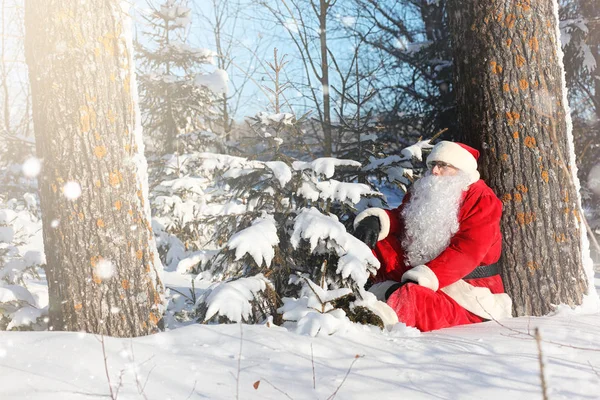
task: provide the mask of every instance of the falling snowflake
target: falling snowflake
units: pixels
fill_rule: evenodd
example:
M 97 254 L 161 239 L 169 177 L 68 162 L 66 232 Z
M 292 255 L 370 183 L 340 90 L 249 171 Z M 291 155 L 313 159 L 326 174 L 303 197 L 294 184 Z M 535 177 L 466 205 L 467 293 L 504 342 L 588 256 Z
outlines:
M 95 276 L 103 280 L 109 279 L 113 277 L 116 271 L 114 264 L 110 261 L 104 259 L 99 261 L 95 268 Z
M 78 182 L 72 181 L 68 181 L 63 187 L 63 193 L 66 198 L 70 200 L 75 200 L 81 196 L 82 191 L 80 186 Z
M 37 177 L 41 170 L 41 164 L 40 160 L 34 157 L 32 157 L 28 159 L 22 164 L 22 171 L 25 176 L 29 178 L 33 178 Z

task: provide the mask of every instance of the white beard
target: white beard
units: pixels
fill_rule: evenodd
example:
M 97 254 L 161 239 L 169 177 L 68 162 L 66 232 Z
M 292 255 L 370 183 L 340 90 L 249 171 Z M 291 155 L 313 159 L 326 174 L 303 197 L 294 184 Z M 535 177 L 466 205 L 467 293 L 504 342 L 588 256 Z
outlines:
M 459 227 L 458 218 L 463 192 L 468 189 L 470 178 L 463 172 L 459 171 L 456 176 L 435 176 L 428 172 L 420 179 L 414 183 L 411 189 L 411 197 L 401 214 L 404 219 L 406 236 L 401 243 L 406 255 L 407 265 L 414 266 L 424 264 L 438 256 L 449 245 L 451 237 L 457 232 Z

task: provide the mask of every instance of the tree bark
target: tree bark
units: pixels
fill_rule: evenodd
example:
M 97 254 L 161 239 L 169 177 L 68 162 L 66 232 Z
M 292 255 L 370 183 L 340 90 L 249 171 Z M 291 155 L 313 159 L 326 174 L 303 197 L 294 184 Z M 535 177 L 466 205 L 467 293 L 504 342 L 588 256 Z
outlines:
M 564 72 L 559 55 L 559 39 L 553 1 L 507 0 L 451 0 L 449 4 L 449 19 L 453 42 L 458 119 L 466 142 L 482 150 L 479 166 L 482 175 L 504 203 L 504 212 L 501 225 L 504 238 L 504 249 L 500 264 L 505 285 L 514 302 L 514 310 L 517 315 L 542 315 L 552 311 L 557 304 L 579 305 L 587 288 L 587 280 L 582 264 L 580 208 L 572 171 L 570 117 L 565 111 Z
M 32 91 L 34 123 L 37 153 L 43 162 L 42 172 L 38 178 L 42 213 L 44 244 L 47 262 L 46 269 L 50 300 L 49 309 L 50 329 L 88 332 L 123 337 L 139 336 L 158 331 L 162 316 L 162 287 L 156 271 L 160 268 L 151 227 L 147 188 L 146 163 L 143 153 L 130 37 L 127 33 L 129 20 L 119 0 L 106 0 L 99 2 L 83 2 L 76 0 L 28 0 L 25 5 L 26 53 Z M 66 183 L 81 187 L 81 196 L 76 197 L 63 193 Z
M 333 151 L 332 144 L 331 110 L 330 97 L 329 75 L 328 56 L 328 48 L 326 32 L 327 32 L 327 14 L 331 6 L 330 1 L 320 0 L 318 16 L 319 17 L 321 62 L 321 81 L 323 97 L 323 124 L 322 124 L 324 135 L 324 156 L 329 157 L 331 156 Z

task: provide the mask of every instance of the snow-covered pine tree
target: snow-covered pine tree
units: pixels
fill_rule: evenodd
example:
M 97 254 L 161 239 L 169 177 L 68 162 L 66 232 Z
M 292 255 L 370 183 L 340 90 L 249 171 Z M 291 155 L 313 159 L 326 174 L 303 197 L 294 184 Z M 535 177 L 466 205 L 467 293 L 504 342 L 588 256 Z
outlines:
M 221 158 L 220 171 L 216 176 L 228 187 L 229 204 L 227 208 L 236 212 L 214 217 L 214 222 L 219 221 L 216 235 L 225 245 L 200 276 L 217 281 L 198 301 L 198 314 L 200 322 L 231 322 L 240 321 L 256 323 L 272 318 L 278 323 L 285 322 L 298 331 L 313 334 L 334 332 L 348 314 L 353 314 L 358 310 L 357 305 L 368 307 L 376 301 L 363 288 L 370 274 L 375 272 L 379 264 L 368 247 L 348 233 L 344 223 L 349 223 L 357 211 L 357 204 L 362 201 L 361 207 L 366 207 L 368 202 L 381 205 L 381 195 L 365 184 L 336 180 L 344 169 L 358 170 L 361 164 L 355 161 L 330 158 L 319 158 L 312 161 L 298 161 L 280 152 L 282 144 L 272 133 L 288 129 L 298 129 L 293 115 L 270 114 L 262 113 L 252 120 L 254 129 L 263 133 L 264 154 L 271 154 L 276 159 L 260 161 L 228 156 L 227 160 Z M 342 302 L 347 303 L 345 312 L 335 307 Z M 206 155 L 207 159 L 217 156 Z
M 5 197 L 0 193 L 0 330 L 37 330 L 45 328 L 44 317 L 48 315 L 47 305 L 48 299 L 46 286 L 43 277 L 42 265 L 46 263 L 43 248 L 42 225 L 37 196 L 29 191 L 20 197 Z M 36 181 L 29 180 L 29 185 L 25 184 L 21 187 L 35 192 L 35 187 L 31 187 L 31 183 Z M 4 174 L 0 174 L 0 179 L 5 178 Z
M 147 23 L 147 29 L 142 36 L 147 42 L 138 42 L 138 59 L 141 69 L 139 77 L 144 131 L 151 137 L 153 146 L 148 146 L 148 150 L 156 154 L 173 153 L 178 151 L 178 135 L 200 130 L 207 127 L 207 120 L 213 116 L 213 105 L 216 99 L 216 94 L 226 92 L 227 76 L 225 71 L 217 69 L 210 73 L 203 73 L 203 67 L 214 63 L 213 57 L 217 54 L 210 50 L 192 47 L 186 43 L 186 34 L 191 21 L 191 10 L 186 5 L 186 0 L 167 0 L 143 17 Z

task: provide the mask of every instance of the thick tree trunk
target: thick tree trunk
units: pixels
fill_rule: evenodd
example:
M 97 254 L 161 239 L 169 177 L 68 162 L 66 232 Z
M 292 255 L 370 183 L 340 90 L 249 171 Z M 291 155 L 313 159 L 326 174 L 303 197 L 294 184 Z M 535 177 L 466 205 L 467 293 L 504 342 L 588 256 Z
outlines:
M 32 90 L 34 125 L 38 157 L 44 162 L 39 180 L 50 302 L 50 328 L 57 330 L 85 331 L 123 337 L 138 336 L 158 331 L 161 314 L 162 287 L 157 275 L 158 261 L 150 223 L 145 168 L 137 112 L 135 78 L 133 74 L 130 40 L 124 35 L 129 22 L 119 0 L 107 0 L 99 2 L 83 2 L 76 0 L 27 0 L 26 5 L 26 54 Z M 78 198 L 68 187 L 81 187 L 81 194 Z
M 489 0 L 451 0 L 449 4 L 449 17 L 453 40 L 456 90 L 459 122 L 466 141 L 482 150 L 480 165 L 481 174 L 504 202 L 502 225 L 504 240 L 503 256 L 500 262 L 505 285 L 514 302 L 516 315 L 542 315 L 548 313 L 558 304 L 579 305 L 588 285 L 582 265 L 580 221 L 578 200 L 571 168 L 571 139 L 567 131 L 570 120 L 565 112 L 562 64 L 558 53 L 557 21 L 552 0 L 529 1 Z

